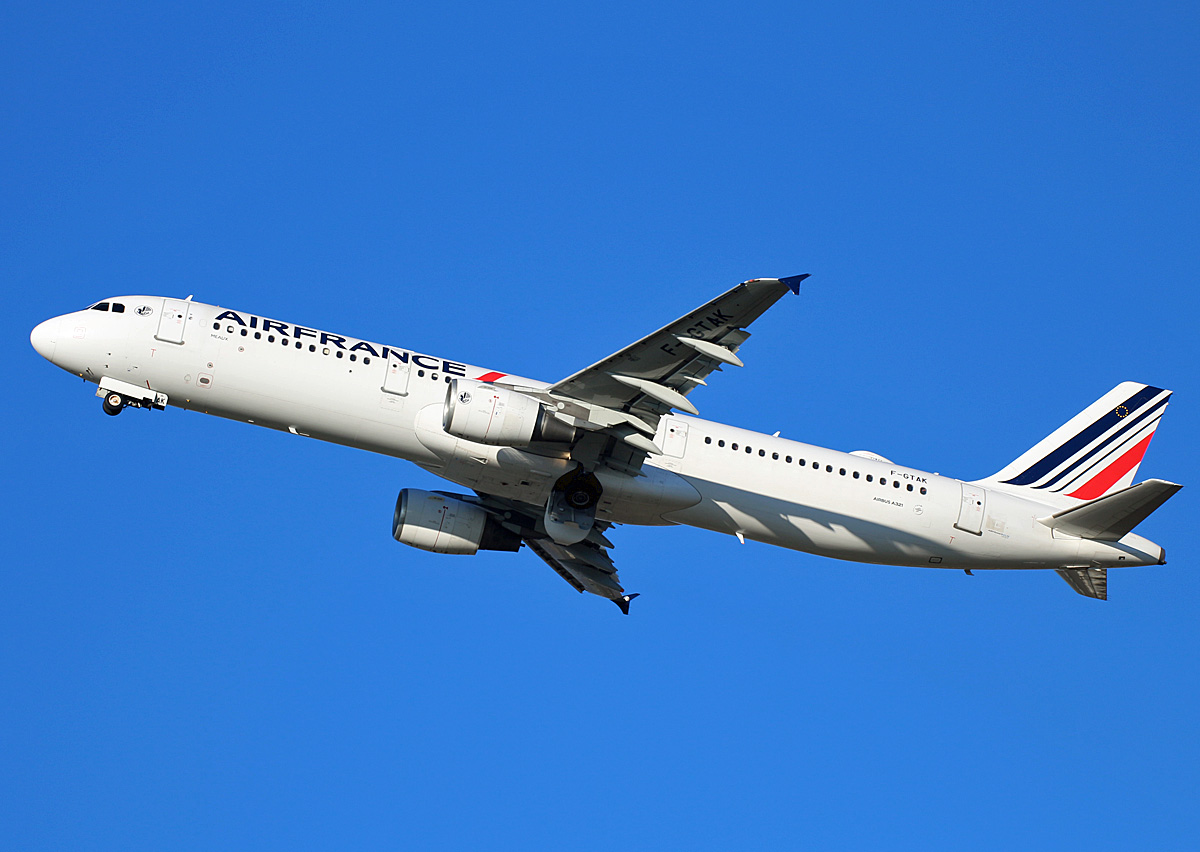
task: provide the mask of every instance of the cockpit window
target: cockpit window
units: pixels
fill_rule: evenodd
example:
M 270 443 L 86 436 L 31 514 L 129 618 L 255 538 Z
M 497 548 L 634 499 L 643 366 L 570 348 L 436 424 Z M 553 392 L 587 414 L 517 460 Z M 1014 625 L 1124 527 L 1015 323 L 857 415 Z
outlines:
M 105 311 L 109 310 L 109 302 L 102 302 L 96 304 L 91 307 L 92 310 Z
M 111 310 L 115 313 L 123 313 L 125 310 L 125 305 L 121 303 L 112 303 Z

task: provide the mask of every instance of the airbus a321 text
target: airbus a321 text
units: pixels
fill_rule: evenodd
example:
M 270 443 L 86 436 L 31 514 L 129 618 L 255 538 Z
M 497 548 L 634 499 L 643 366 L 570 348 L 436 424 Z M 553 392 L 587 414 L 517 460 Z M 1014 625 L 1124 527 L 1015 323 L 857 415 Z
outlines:
M 719 370 L 743 365 L 739 353 L 750 324 L 807 276 L 749 280 L 590 367 L 551 384 L 200 302 L 152 296 L 115 297 L 41 323 L 30 334 L 34 349 L 52 363 L 97 385 L 104 411 L 113 416 L 130 407 L 158 409 L 171 405 L 405 459 L 473 493 L 400 490 L 391 527 L 398 542 L 442 554 L 473 554 L 480 550 L 518 551 L 525 544 L 576 590 L 609 598 L 627 614 L 631 598 L 618 579 L 608 535 L 615 524 L 687 525 L 838 559 L 884 564 L 962 569 L 1055 569 L 1079 594 L 1106 599 L 1107 568 L 1165 564 L 1164 549 L 1131 531 L 1182 486 L 1155 479 L 1132 483 L 1171 393 L 1133 381 L 1120 384 L 993 476 L 967 482 L 906 467 L 869 452 L 840 452 L 700 419 L 691 399 Z

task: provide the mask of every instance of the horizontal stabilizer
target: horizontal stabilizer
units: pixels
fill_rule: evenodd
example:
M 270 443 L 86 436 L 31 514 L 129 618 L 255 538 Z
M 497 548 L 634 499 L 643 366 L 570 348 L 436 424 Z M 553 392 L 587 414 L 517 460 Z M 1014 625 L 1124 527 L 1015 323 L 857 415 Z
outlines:
M 1183 486 L 1161 480 L 1151 479 L 1039 520 L 1044 524 L 1057 531 L 1087 539 L 1103 541 L 1119 541 Z
M 1058 574 L 1079 594 L 1085 596 L 1107 601 L 1107 581 L 1106 577 L 1107 569 L 1101 568 L 1068 568 L 1066 569 L 1056 569 Z

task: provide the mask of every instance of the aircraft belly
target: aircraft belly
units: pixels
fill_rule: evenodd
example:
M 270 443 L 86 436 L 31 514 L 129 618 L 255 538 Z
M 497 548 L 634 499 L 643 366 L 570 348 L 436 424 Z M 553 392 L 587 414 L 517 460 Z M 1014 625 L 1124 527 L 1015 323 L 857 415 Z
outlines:
M 925 528 L 903 529 L 872 519 L 857 517 L 843 510 L 769 496 L 722 484 L 691 479 L 704 498 L 696 506 L 667 513 L 666 520 L 730 534 L 741 534 L 744 538 L 835 558 L 890 564 L 923 565 L 938 551 L 937 543 Z
M 614 522 L 642 525 L 669 525 L 677 522 L 666 517 L 668 513 L 695 506 L 702 501 L 701 494 L 687 478 L 649 464 L 644 464 L 640 476 L 635 477 L 602 469 L 596 473 L 605 489 L 598 510 L 599 515 Z
M 666 513 L 664 519 L 828 557 L 881 564 L 953 568 L 1052 568 L 1078 560 L 1078 548 L 1065 542 L 1052 542 L 1048 529 L 1039 524 L 1040 532 L 1031 528 L 1032 517 L 1024 525 L 1003 520 L 1000 511 L 1013 512 L 1017 508 L 998 501 L 979 535 L 968 535 L 952 525 L 957 515 L 958 489 L 939 488 L 955 498 L 943 506 L 931 496 L 921 504 L 920 514 L 906 506 L 865 503 L 837 489 L 787 499 L 725 484 L 691 479 L 704 498 L 695 506 Z

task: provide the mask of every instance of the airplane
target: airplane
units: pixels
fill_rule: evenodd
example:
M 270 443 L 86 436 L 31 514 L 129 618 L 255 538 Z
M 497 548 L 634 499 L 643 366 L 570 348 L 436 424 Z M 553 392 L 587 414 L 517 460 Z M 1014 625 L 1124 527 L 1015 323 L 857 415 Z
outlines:
M 1165 564 L 1165 550 L 1131 531 L 1183 486 L 1160 479 L 1132 483 L 1172 392 L 1132 381 L 1118 385 L 991 477 L 968 482 L 912 468 L 867 451 L 841 452 L 702 419 L 690 396 L 716 373 L 740 366 L 748 326 L 789 292 L 797 294 L 806 275 L 748 280 L 621 350 L 553 384 L 188 299 L 140 295 L 113 297 L 36 325 L 30 343 L 49 362 L 96 385 L 106 414 L 177 407 L 405 459 L 471 492 L 400 490 L 393 513 L 392 536 L 401 543 L 445 555 L 517 550 L 525 545 L 575 589 L 611 600 L 627 615 L 631 599 L 619 580 L 608 535 L 615 525 L 686 525 L 837 559 L 879 564 L 960 569 L 1053 569 L 1080 595 L 1107 600 L 1107 569 Z

